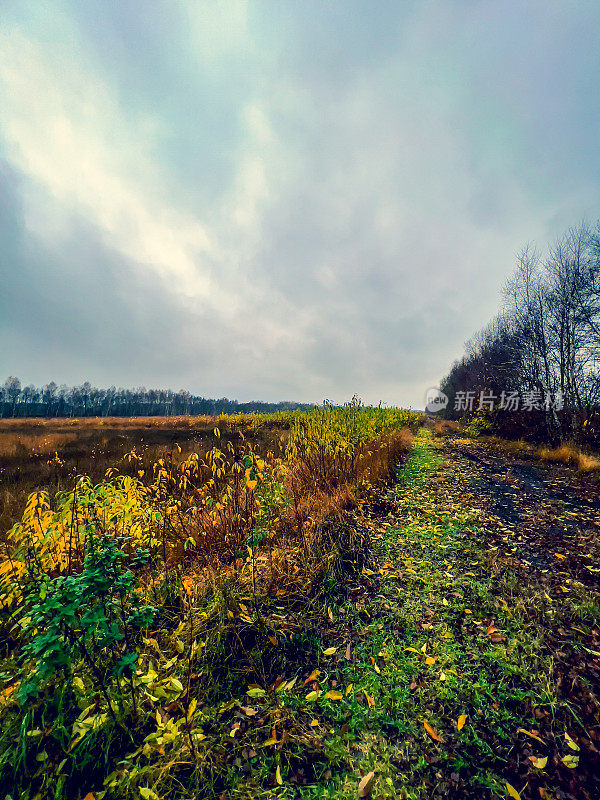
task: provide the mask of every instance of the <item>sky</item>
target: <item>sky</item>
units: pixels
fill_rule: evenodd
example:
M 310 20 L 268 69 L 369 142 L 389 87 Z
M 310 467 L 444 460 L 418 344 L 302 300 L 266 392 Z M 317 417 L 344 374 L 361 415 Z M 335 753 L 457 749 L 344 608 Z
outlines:
M 437 385 L 470 336 L 494 314 L 517 253 L 527 241 L 544 245 L 572 225 L 600 217 L 600 5 L 597 1 L 427 0 L 251 0 L 71 0 L 2 0 L 0 7 L 0 382 L 12 373 L 29 382 L 182 388 L 205 396 L 249 400 L 344 401 L 356 393 L 366 402 L 423 408 L 427 388 Z

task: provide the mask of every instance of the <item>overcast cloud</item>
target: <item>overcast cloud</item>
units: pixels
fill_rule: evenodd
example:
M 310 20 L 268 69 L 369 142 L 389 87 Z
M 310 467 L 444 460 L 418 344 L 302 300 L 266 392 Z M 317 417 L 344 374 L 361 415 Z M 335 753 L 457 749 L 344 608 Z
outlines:
M 172 2 L 153 0 L 1 1 L 0 11 L 0 379 L 15 373 L 24 381 L 160 386 L 240 399 L 344 400 L 356 392 L 366 401 L 422 407 L 425 389 L 435 384 L 462 350 L 463 342 L 494 313 L 516 252 L 529 239 L 543 244 L 580 220 L 600 217 L 600 4 L 592 2 L 414 2 L 297 0 Z

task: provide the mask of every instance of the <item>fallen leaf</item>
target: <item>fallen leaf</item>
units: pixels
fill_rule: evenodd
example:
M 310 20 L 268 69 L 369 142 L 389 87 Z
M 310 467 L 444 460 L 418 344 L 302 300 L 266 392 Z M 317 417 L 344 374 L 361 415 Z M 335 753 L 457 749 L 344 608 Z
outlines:
M 140 787 L 139 790 L 141 797 L 145 800 L 159 800 L 158 795 L 152 790 L 148 788 L 144 787 Z
M 314 680 L 316 680 L 321 673 L 320 670 L 316 669 L 304 680 L 304 686 Z
M 275 777 L 276 777 L 276 781 L 278 785 L 282 785 L 284 783 L 283 782 L 281 774 L 280 766 L 277 766 Z
M 565 740 L 570 749 L 574 751 L 579 751 L 580 747 L 576 744 L 569 734 L 565 732 Z
M 530 756 L 529 759 L 534 767 L 538 769 L 545 769 L 548 759 L 547 757 L 540 757 Z
M 375 772 L 368 772 L 361 780 L 358 787 L 358 798 L 364 798 L 370 796 L 372 791 L 375 778 Z
M 467 720 L 467 715 L 463 714 L 459 716 L 457 723 L 457 727 L 458 731 L 462 730 Z
M 520 727 L 517 731 L 523 733 L 531 738 L 536 740 L 542 744 L 544 745 L 546 744 L 542 738 L 537 735 L 526 730 Z
M 506 782 L 506 787 L 508 795 L 515 800 L 521 800 L 521 797 L 519 793 L 510 783 Z
M 568 754 L 561 758 L 563 764 L 570 769 L 574 769 L 578 766 L 579 760 L 579 756 L 575 755 Z
M 443 741 L 436 730 L 425 720 L 423 722 L 425 729 L 431 738 L 439 742 Z
M 327 692 L 326 692 L 324 696 L 325 699 L 335 700 L 339 700 L 343 698 L 343 694 L 338 691 L 332 690 Z
M 337 647 L 329 647 L 323 651 L 324 655 L 330 656 L 335 654 L 337 651 Z

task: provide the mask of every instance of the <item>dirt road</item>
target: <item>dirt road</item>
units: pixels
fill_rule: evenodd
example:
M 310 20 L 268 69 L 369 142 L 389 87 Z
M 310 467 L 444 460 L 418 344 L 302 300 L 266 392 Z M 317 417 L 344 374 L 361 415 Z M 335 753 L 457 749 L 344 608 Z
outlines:
M 498 543 L 510 546 L 516 567 L 526 572 L 538 573 L 538 577 L 550 581 L 579 580 L 588 587 L 600 586 L 600 487 L 578 476 L 573 469 L 517 459 L 488 444 L 470 440 L 447 438 L 444 444 L 444 450 L 459 474 L 474 506 L 497 518 Z M 506 536 L 506 530 L 511 532 L 510 541 Z

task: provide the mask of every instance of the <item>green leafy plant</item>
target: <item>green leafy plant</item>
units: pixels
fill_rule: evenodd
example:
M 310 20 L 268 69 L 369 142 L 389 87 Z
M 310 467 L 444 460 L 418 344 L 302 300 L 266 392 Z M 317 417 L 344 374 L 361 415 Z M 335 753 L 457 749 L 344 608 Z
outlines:
M 83 569 L 79 574 L 52 577 L 44 573 L 36 575 L 35 561 L 31 566 L 32 577 L 24 589 L 24 611 L 21 622 L 24 645 L 22 651 L 26 676 L 19 689 L 18 698 L 23 704 L 40 693 L 52 678 L 61 674 L 71 681 L 77 672 L 92 684 L 91 689 L 104 695 L 109 715 L 116 717 L 111 695 L 116 695 L 119 712 L 124 710 L 122 692 L 123 679 L 127 679 L 134 714 L 137 713 L 133 676 L 138 656 L 137 641 L 139 631 L 149 626 L 154 618 L 154 609 L 143 601 L 138 591 L 138 581 L 130 566 L 138 570 L 148 557 L 147 551 L 138 550 L 135 557 L 130 559 L 121 547 L 126 541 L 112 538 L 103 533 L 97 537 L 88 530 L 87 549 Z

